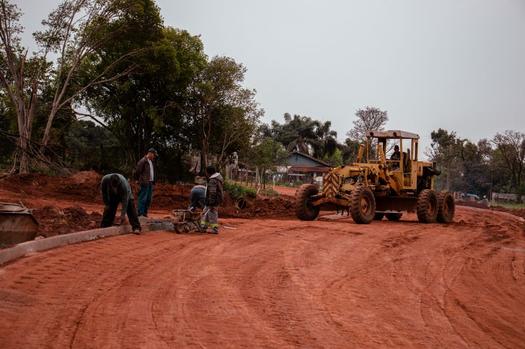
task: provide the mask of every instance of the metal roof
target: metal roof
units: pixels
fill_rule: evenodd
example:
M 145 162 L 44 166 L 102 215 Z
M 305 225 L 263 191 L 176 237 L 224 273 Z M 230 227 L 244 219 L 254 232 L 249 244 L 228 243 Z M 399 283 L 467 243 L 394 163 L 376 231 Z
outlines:
M 331 168 L 332 166 L 329 164 L 321 160 L 307 154 L 301 152 L 295 151 L 294 151 L 289 155 L 291 156 L 295 155 L 298 156 L 303 157 L 312 161 L 322 167 L 327 167 Z
M 414 139 L 419 139 L 419 135 L 410 132 L 399 130 L 387 130 L 383 131 L 367 131 L 367 137 L 382 138 L 393 138 Z

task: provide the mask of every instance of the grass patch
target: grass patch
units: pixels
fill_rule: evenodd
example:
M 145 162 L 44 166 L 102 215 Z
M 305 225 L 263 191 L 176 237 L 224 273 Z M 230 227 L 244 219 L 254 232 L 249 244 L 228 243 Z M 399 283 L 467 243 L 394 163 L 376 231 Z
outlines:
M 267 189 L 263 189 L 258 193 L 261 195 L 269 197 L 274 197 L 279 196 L 279 193 L 273 189 L 271 188 L 265 188 Z
M 525 203 L 518 203 L 500 202 L 496 202 L 492 203 L 492 206 L 497 207 L 501 207 L 509 209 L 525 209 Z
M 249 198 L 254 198 L 258 195 L 257 194 L 255 189 L 246 187 L 236 183 L 230 182 L 225 182 L 224 185 L 224 190 L 229 193 L 230 197 L 231 197 L 235 200 Z

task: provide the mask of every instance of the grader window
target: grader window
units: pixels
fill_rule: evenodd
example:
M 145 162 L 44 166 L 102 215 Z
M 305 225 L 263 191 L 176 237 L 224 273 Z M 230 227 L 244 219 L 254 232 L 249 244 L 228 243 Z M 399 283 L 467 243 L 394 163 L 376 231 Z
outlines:
M 390 170 L 396 170 L 400 169 L 401 153 L 402 146 L 401 141 L 400 139 L 389 139 L 386 143 L 386 154 L 387 162 L 389 166 Z

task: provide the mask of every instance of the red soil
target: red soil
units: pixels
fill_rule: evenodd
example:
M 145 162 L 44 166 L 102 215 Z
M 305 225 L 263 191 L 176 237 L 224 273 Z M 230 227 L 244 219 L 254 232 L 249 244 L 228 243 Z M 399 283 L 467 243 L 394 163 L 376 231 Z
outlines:
M 357 225 L 344 216 L 325 216 L 316 221 L 256 219 L 225 219 L 220 235 L 178 235 L 166 232 L 119 236 L 65 247 L 27 257 L 0 268 L 0 348 L 379 348 L 525 348 L 525 236 L 523 220 L 504 213 L 458 206 L 456 224 L 418 224 L 414 215 L 405 215 L 400 222 L 376 221 L 369 225 Z
M 0 181 L 0 202 L 23 202 L 28 208 L 32 208 L 35 216 L 40 224 L 40 235 L 49 236 L 91 229 L 99 226 L 103 207 L 99 184 L 102 176 L 93 171 L 83 171 L 68 177 L 55 177 L 38 174 L 34 174 L 10 177 Z M 220 216 L 238 218 L 271 217 L 290 217 L 293 213 L 293 204 L 287 197 L 247 199 L 247 206 L 243 209 L 236 208 L 236 203 L 226 193 L 225 202 L 220 209 Z M 152 217 L 163 218 L 170 215 L 171 210 L 189 207 L 189 195 L 192 185 L 186 184 L 175 185 L 160 183 L 155 186 L 151 210 Z M 138 192 L 138 185 L 132 182 L 132 189 L 136 196 Z

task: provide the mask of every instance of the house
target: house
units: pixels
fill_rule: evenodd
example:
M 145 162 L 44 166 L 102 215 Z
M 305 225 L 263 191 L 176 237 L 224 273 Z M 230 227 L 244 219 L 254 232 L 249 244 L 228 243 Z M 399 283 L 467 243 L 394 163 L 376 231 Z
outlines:
M 282 182 L 292 182 L 290 183 L 299 182 L 308 183 L 313 182 L 316 177 L 321 176 L 328 171 L 332 166 L 325 162 L 315 158 L 307 154 L 295 151 L 290 153 L 286 161 L 286 165 L 278 168 L 278 174 L 276 180 Z

